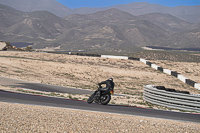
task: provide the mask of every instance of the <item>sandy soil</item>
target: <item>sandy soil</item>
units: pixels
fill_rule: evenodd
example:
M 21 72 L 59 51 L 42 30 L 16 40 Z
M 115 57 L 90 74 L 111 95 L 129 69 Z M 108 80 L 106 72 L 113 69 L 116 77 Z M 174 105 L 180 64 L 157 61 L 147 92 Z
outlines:
M 185 62 L 180 62 L 164 61 L 151 61 L 161 67 L 175 71 L 178 71 L 176 72 L 180 73 L 186 77 L 198 83 L 200 83 L 200 63 L 196 63 L 190 62 L 191 63 Z
M 198 90 L 184 83 L 178 79 L 174 77 L 160 72 L 148 66 L 143 63 L 138 61 L 128 60 L 110 59 L 94 57 L 77 56 L 73 55 L 61 54 L 37 53 L 31 52 L 16 52 L 2 51 L 0 54 L 0 75 L 6 77 L 15 78 L 35 82 L 55 85 L 85 89 L 96 90 L 97 86 L 97 83 L 107 79 L 112 76 L 116 85 L 115 88 L 115 93 L 130 95 L 122 97 L 113 96 L 111 103 L 116 104 L 124 104 L 134 106 L 146 107 L 163 109 L 162 107 L 154 106 L 143 101 L 143 85 L 149 84 L 156 85 L 161 85 L 167 88 L 173 88 L 179 90 L 190 91 L 190 93 L 199 94 Z M 158 65 L 171 70 L 175 70 L 180 73 L 195 81 L 200 82 L 200 70 L 200 64 L 196 63 L 179 62 L 175 62 L 153 61 Z M 78 97 L 82 97 L 82 99 L 89 98 L 86 94 L 85 96 L 74 96 L 74 98 Z M 14 87 L 9 89 L 15 89 Z M 61 94 L 64 95 L 69 95 L 67 94 Z
M 6 103 L 0 103 L 0 132 L 2 133 L 13 132 L 17 133 L 30 132 L 45 132 L 56 133 L 54 132 L 61 133 L 87 133 L 91 132 L 100 133 L 100 132 L 107 133 L 117 133 L 121 132 L 125 133 L 133 133 L 137 132 L 142 133 L 200 133 L 200 124 L 198 123 L 183 122 L 179 121 L 167 120 L 153 118 L 141 117 L 137 116 L 119 115 L 115 114 L 103 113 L 84 111 L 56 108 L 25 105 Z
M 142 99 L 143 85 L 149 84 L 158 85 L 162 85 L 168 88 L 173 88 L 179 90 L 186 90 L 196 94 L 200 92 L 174 77 L 160 72 L 153 69 L 139 61 L 109 59 L 93 57 L 86 57 L 67 55 L 60 55 L 44 53 L 14 52 L 1 52 L 0 53 L 0 76 L 20 79 L 35 82 L 56 85 L 96 90 L 96 84 L 110 77 L 113 77 L 116 85 L 114 93 L 125 94 L 130 96 L 113 96 L 111 103 L 116 104 L 124 104 L 134 106 L 146 107 L 164 109 L 165 108 L 148 104 Z M 192 133 L 196 133 L 200 132 L 200 124 L 185 122 L 142 117 L 92 112 L 46 107 L 24 105 L 0 102 L 0 133 L 14 132 L 18 133 L 25 132 L 110 132 L 146 132 L 159 133 L 163 132 Z M 198 63 L 151 61 L 158 65 L 171 70 L 175 70 L 185 76 L 195 81 L 200 82 L 199 71 L 200 66 Z M 45 95 L 66 97 L 76 99 L 84 100 L 88 98 L 88 95 L 77 95 L 52 93 L 22 90 L 19 88 L 13 88 L 0 85 L 0 89 L 12 91 L 19 91 L 23 93 L 41 93 Z

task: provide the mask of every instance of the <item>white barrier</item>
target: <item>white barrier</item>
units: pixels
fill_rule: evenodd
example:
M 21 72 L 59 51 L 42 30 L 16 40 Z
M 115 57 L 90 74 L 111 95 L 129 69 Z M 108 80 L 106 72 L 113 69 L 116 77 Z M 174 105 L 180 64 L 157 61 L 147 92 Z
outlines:
M 107 58 L 120 59 L 127 59 L 128 61 L 128 57 L 124 56 L 119 56 L 107 55 L 101 55 L 102 58 Z
M 167 69 L 163 69 L 163 72 L 167 74 L 171 75 L 171 70 Z
M 155 64 L 151 64 L 151 67 L 157 70 L 158 70 L 158 67 L 161 67 Z
M 199 83 L 195 83 L 194 87 L 199 90 L 200 90 L 200 84 Z
M 147 60 L 140 58 L 140 61 L 146 64 Z
M 191 86 L 199 90 L 200 90 L 200 84 L 195 82 L 180 74 L 175 71 L 169 70 L 170 69 L 165 69 L 161 67 L 156 65 L 157 64 L 153 64 L 147 60 L 143 59 L 140 58 L 140 61 L 146 64 L 147 65 L 148 65 L 153 68 L 169 75 L 172 75 L 176 77 L 183 82 L 190 85 Z
M 0 50 L 3 50 L 4 47 L 6 47 L 6 43 L 4 42 L 0 42 Z
M 180 74 L 179 73 L 177 78 L 180 80 L 185 83 L 186 79 L 189 79 L 184 76 Z

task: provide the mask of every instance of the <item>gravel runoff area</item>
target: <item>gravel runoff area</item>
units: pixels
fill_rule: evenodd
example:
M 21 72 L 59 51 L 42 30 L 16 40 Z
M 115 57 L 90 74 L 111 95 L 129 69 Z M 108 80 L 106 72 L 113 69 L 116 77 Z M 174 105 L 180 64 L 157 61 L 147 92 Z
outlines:
M 169 109 L 167 108 L 150 104 L 143 100 L 143 86 L 147 84 L 157 85 L 161 85 L 167 88 L 172 88 L 177 90 L 188 91 L 193 94 L 200 94 L 200 91 L 184 83 L 175 77 L 160 72 L 152 68 L 141 62 L 133 60 L 129 60 L 111 59 L 95 57 L 78 56 L 72 55 L 62 54 L 40 53 L 36 52 L 2 51 L 0 53 L 0 76 L 10 78 L 14 78 L 34 82 L 61 86 L 93 90 L 97 90 L 97 83 L 98 83 L 113 76 L 115 84 L 115 94 L 123 94 L 127 96 L 121 96 L 119 97 L 114 95 L 109 103 L 121 105 L 126 105 L 151 108 L 158 109 Z M 152 61 L 154 62 L 162 67 L 179 72 L 185 76 L 195 81 L 200 83 L 200 63 L 177 62 L 163 61 Z M 86 95 L 82 96 L 65 94 L 59 94 L 51 93 L 48 95 L 57 95 L 77 99 L 84 100 L 90 96 Z M 9 88 L 0 85 L 0 89 L 19 91 L 19 88 Z M 36 92 L 39 93 L 47 93 L 45 92 Z M 21 88 L 19 92 L 23 91 Z
M 177 121 L 160 119 L 126 115 L 115 114 L 96 112 L 85 111 L 68 109 L 61 108 L 47 107 L 28 105 L 17 104 L 0 102 L 0 133 L 14 133 L 33 132 L 37 132 L 44 133 L 48 132 L 55 133 L 78 133 L 83 132 L 87 133 L 91 132 L 96 133 L 100 132 L 107 133 L 116 133 L 120 132 L 133 133 L 135 132 L 150 133 L 200 133 L 200 124 L 196 123 Z
M 104 80 L 110 75 L 114 77 L 116 84 L 115 92 L 122 94 L 129 94 L 134 97 L 113 97 L 111 103 L 120 104 L 125 104 L 127 103 L 132 106 L 149 107 L 142 99 L 143 85 L 147 84 L 162 85 L 180 90 L 189 90 L 190 92 L 199 94 L 200 92 L 173 77 L 156 71 L 140 62 L 134 61 L 120 60 L 84 57 L 64 55 L 59 55 L 43 53 L 11 52 L 1 52 L 0 57 L 0 75 L 5 77 L 16 78 L 29 81 L 62 86 L 67 86 L 86 89 L 95 89 L 97 82 Z M 5 103 L 0 103 L 0 133 L 14 132 L 18 133 L 25 132 L 99 132 L 153 132 L 160 132 L 195 133 L 200 132 L 200 123 L 195 123 L 185 122 L 143 117 L 102 113 L 58 108 L 35 106 L 17 104 Z M 180 72 L 185 76 L 198 82 L 200 82 L 199 74 L 199 63 L 190 63 L 184 62 L 177 65 L 178 62 L 157 61 L 158 65 Z M 0 89 L 15 91 L 19 88 L 8 88 L 10 87 L 0 85 Z M 79 82 L 73 82 L 77 79 Z M 94 83 L 94 79 L 98 79 Z M 83 99 L 87 96 L 85 96 L 80 99 Z M 185 68 L 191 68 L 186 70 Z M 153 106 L 152 108 L 158 108 Z

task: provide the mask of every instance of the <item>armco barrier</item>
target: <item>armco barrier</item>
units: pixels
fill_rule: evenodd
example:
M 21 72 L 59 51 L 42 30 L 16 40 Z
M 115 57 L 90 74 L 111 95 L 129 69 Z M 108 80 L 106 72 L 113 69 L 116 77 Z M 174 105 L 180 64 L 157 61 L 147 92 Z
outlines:
M 182 91 L 176 91 L 173 89 L 169 89 L 167 92 L 167 89 L 157 89 L 157 86 L 151 85 L 145 85 L 144 88 L 144 93 L 143 98 L 144 100 L 153 104 L 154 104 L 167 107 L 170 108 L 182 110 L 189 111 L 199 112 L 200 114 L 200 95 L 191 94 L 187 94 L 187 92 Z

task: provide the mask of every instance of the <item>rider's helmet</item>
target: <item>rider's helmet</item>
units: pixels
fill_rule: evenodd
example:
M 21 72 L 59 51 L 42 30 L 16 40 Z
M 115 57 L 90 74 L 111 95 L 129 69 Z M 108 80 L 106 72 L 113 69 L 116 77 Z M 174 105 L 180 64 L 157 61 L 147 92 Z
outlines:
M 109 78 L 108 80 L 113 81 L 113 78 Z

